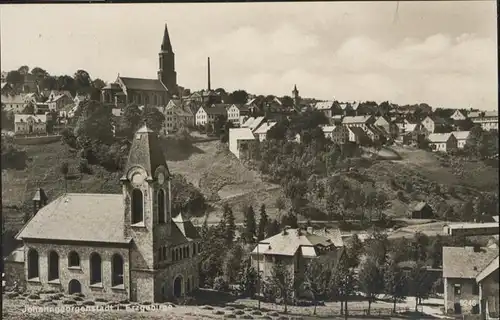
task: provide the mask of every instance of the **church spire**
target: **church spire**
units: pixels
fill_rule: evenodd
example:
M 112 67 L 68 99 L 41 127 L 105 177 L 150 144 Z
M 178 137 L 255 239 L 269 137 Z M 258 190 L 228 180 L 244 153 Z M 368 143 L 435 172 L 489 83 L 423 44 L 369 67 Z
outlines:
M 164 52 L 172 52 L 172 47 L 168 31 L 167 25 L 165 22 L 165 27 L 164 32 L 163 41 L 161 45 L 161 50 Z

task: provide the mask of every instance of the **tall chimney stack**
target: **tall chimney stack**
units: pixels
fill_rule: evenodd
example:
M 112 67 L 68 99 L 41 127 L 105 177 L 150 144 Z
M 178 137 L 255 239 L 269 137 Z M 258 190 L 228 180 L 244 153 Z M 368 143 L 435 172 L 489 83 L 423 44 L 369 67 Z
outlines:
M 211 89 L 211 78 L 210 63 L 210 57 L 207 58 L 208 66 L 208 91 L 212 90 Z

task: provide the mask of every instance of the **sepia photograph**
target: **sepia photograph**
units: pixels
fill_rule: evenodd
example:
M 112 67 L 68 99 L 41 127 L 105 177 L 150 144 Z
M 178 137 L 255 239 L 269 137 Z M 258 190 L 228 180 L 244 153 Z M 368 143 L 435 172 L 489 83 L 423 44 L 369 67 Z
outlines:
M 499 320 L 499 209 L 497 0 L 471 1 L 364 1 L 205 3 L 56 3 L 0 4 L 1 132 L 2 318 L 12 320 L 265 319 L 430 319 Z

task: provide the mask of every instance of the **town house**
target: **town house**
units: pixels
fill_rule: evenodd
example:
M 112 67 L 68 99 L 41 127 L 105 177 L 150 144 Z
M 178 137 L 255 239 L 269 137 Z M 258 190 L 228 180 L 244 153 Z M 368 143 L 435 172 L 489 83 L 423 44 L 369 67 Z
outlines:
M 17 135 L 39 135 L 47 133 L 47 116 L 39 114 L 15 114 L 14 119 L 14 133 Z
M 443 132 L 443 130 L 446 126 L 447 124 L 446 120 L 442 119 L 443 118 L 427 116 L 421 123 L 423 127 L 424 127 L 429 134 L 434 133 Z
M 473 123 L 481 125 L 482 129 L 486 131 L 494 130 L 498 130 L 498 111 L 488 111 L 480 113 L 477 116 L 471 117 L 471 119 Z
M 470 135 L 470 131 L 453 131 L 452 133 L 455 138 L 456 138 L 457 142 L 457 148 L 459 149 L 463 149 Z
M 328 100 L 330 101 L 322 101 L 318 102 L 314 105 L 314 109 L 323 112 L 328 119 L 332 118 L 332 117 L 341 112 L 336 112 L 338 108 L 333 100 Z
M 104 194 L 66 193 L 49 203 L 34 200 L 34 214 L 15 238 L 23 242 L 23 250 L 24 276 L 28 290 L 51 289 L 71 294 L 81 292 L 87 297 L 144 302 L 160 302 L 175 297 L 179 297 L 197 288 L 199 283 L 198 256 L 200 249 L 200 238 L 192 223 L 181 213 L 172 218 L 171 194 L 171 177 L 156 133 L 143 125 L 135 134 L 121 181 L 122 194 Z
M 195 125 L 200 126 L 200 125 L 213 124 L 216 118 L 219 116 L 227 117 L 227 109 L 223 106 L 217 105 L 215 105 L 211 107 L 201 106 L 196 113 L 195 118 Z
M 270 129 L 275 125 L 277 124 L 277 122 L 267 121 L 266 121 L 254 131 L 254 135 L 256 135 L 257 136 L 259 141 L 261 142 L 267 139 L 267 134 Z
M 426 138 L 428 139 L 430 148 L 434 151 L 447 152 L 454 150 L 458 148 L 457 140 L 453 134 L 451 133 L 432 133 Z
M 357 127 L 361 128 L 365 131 L 367 130 L 367 126 L 371 124 L 373 124 L 374 121 L 373 116 L 368 115 L 365 115 L 361 116 L 348 116 L 344 117 L 342 121 L 342 125 L 349 127 Z
M 64 94 L 59 94 L 61 95 L 53 95 L 49 96 L 49 98 L 45 103 L 47 104 L 50 111 L 54 111 L 58 112 L 62 110 L 65 106 L 69 105 L 73 106 L 74 102 L 72 98 Z
M 239 159 L 244 152 L 248 150 L 248 144 L 255 140 L 255 137 L 250 128 L 229 128 L 229 149 L 231 153 L 232 153 Z
M 332 140 L 334 143 L 339 145 L 344 144 L 348 141 L 349 137 L 349 132 L 347 128 L 347 127 L 340 125 L 330 125 L 328 126 L 323 126 L 321 127 L 325 136 L 325 138 Z
M 467 119 L 467 118 L 460 110 L 456 110 L 450 117 L 452 119 L 456 121 L 459 121 Z
M 339 229 L 315 230 L 310 227 L 306 229 L 292 229 L 285 227 L 281 232 L 276 235 L 260 241 L 251 253 L 251 263 L 254 268 L 260 272 L 263 279 L 270 277 L 273 267 L 278 263 L 282 263 L 293 277 L 304 273 L 309 262 L 313 259 L 325 254 L 329 254 L 333 256 L 338 260 L 342 255 L 344 246 Z
M 165 107 L 157 107 L 163 113 L 165 117 L 164 128 L 164 134 L 177 131 L 180 127 L 191 127 L 195 125 L 194 119 L 194 115 L 189 105 L 189 102 L 176 99 L 171 99 Z
M 443 261 L 444 303 L 445 313 L 452 313 L 460 315 L 477 314 L 481 314 L 486 315 L 485 319 L 491 319 L 490 314 L 496 315 L 498 319 L 499 305 L 499 288 L 498 265 L 499 250 L 497 246 L 489 248 L 471 247 L 443 247 Z

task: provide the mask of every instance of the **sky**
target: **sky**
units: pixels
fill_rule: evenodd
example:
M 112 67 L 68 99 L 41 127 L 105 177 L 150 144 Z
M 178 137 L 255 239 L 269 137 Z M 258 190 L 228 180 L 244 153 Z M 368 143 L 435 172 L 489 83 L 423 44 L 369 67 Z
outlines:
M 100 78 L 107 82 L 113 82 L 118 74 L 129 77 L 156 78 L 159 51 L 166 22 L 175 55 L 178 84 L 192 90 L 207 88 L 207 56 L 211 58 L 211 88 L 221 87 L 228 91 L 242 89 L 255 94 L 290 95 L 295 83 L 303 97 L 344 101 L 388 101 L 400 104 L 427 103 L 435 107 L 495 110 L 498 105 L 498 85 L 496 0 L 485 1 L 365 2 L 309 2 L 178 4 L 68 4 L 62 5 L 48 4 L 0 5 L 1 70 L 8 71 L 24 65 L 41 67 L 53 75 L 72 74 L 79 69 L 84 69 L 94 78 Z

